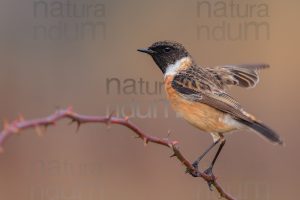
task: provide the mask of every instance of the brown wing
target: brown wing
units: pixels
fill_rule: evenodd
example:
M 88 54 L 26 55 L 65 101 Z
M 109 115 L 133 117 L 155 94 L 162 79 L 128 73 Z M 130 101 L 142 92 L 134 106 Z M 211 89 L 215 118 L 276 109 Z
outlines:
M 206 68 L 209 72 L 213 74 L 218 80 L 222 82 L 223 85 L 234 85 L 242 87 L 249 88 L 255 87 L 259 80 L 258 74 L 258 70 L 263 69 L 269 67 L 269 65 L 265 64 L 244 64 L 240 65 L 228 65 L 212 67 Z
M 191 68 L 179 73 L 174 78 L 172 82 L 172 87 L 184 98 L 188 100 L 203 103 L 215 108 L 223 112 L 230 114 L 234 117 L 240 119 L 250 122 L 253 122 L 252 118 L 243 110 L 240 104 L 229 95 L 219 88 L 218 81 L 203 69 L 201 68 L 193 67 Z

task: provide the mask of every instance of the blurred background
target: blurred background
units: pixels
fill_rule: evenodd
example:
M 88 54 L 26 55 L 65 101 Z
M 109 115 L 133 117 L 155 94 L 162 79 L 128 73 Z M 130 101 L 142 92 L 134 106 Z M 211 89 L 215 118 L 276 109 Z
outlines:
M 297 154 L 300 136 L 298 132 L 300 106 L 299 79 L 300 48 L 299 1 L 243 0 L 188 0 L 139 1 L 135 0 L 1 0 L 0 5 L 0 120 L 14 120 L 20 113 L 27 119 L 45 116 L 60 108 L 72 105 L 78 113 L 94 115 L 106 115 L 113 112 L 118 116 L 127 116 L 144 131 L 155 136 L 166 137 L 171 130 L 170 138 L 180 142 L 182 152 L 192 161 L 212 143 L 211 135 L 202 133 L 176 116 L 167 103 L 162 83 L 163 76 L 149 56 L 138 53 L 135 49 L 146 47 L 159 40 L 173 40 L 183 43 L 200 65 L 210 66 L 224 64 L 257 63 L 262 62 L 271 64 L 271 68 L 260 72 L 260 82 L 255 89 L 246 90 L 231 88 L 231 94 L 249 111 L 281 134 L 286 143 L 285 147 L 274 146 L 252 133 L 242 131 L 227 135 L 227 143 L 215 167 L 215 173 L 226 190 L 239 199 L 246 200 L 266 200 L 295 199 L 298 195 L 300 180 L 299 168 L 300 164 Z M 171 150 L 152 144 L 144 147 L 142 142 L 132 137 L 133 133 L 123 127 L 113 125 L 110 129 L 100 124 L 86 124 L 76 133 L 76 127 L 67 125 L 69 121 L 63 120 L 54 127 L 49 128 L 43 137 L 38 137 L 33 130 L 27 130 L 7 141 L 4 154 L 0 155 L 0 199 L 13 200 L 91 200 L 114 199 L 174 199 L 209 200 L 218 198 L 218 193 L 209 191 L 207 184 L 184 173 L 185 169 L 176 159 L 170 159 Z M 203 169 L 207 167 L 212 156 L 200 164 Z

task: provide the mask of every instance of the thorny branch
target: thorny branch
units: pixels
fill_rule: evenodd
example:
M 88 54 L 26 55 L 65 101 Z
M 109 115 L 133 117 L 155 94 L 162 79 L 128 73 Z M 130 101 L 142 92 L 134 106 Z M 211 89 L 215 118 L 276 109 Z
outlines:
M 59 110 L 52 114 L 44 118 L 40 118 L 31 120 L 26 120 L 21 116 L 16 120 L 10 123 L 4 122 L 2 131 L 0 133 L 0 147 L 1 153 L 3 150 L 3 146 L 6 140 L 12 136 L 12 135 L 17 134 L 26 129 L 34 128 L 39 136 L 43 133 L 41 127 L 46 127 L 53 125 L 58 121 L 66 118 L 70 119 L 77 124 L 77 130 L 83 123 L 104 123 L 108 125 L 112 124 L 116 124 L 127 127 L 131 130 L 136 134 L 138 138 L 142 139 L 145 145 L 150 142 L 168 147 L 173 151 L 173 155 L 170 157 L 175 157 L 186 167 L 188 172 L 194 176 L 203 178 L 206 182 L 214 186 L 220 195 L 222 197 L 229 200 L 233 200 L 236 199 L 226 192 L 217 181 L 215 175 L 208 175 L 204 173 L 193 167 L 191 163 L 186 159 L 179 149 L 178 141 L 170 141 L 169 139 L 152 136 L 145 133 L 126 118 L 119 118 L 112 116 L 92 116 L 82 115 L 77 113 L 73 111 L 72 107 L 67 108 Z

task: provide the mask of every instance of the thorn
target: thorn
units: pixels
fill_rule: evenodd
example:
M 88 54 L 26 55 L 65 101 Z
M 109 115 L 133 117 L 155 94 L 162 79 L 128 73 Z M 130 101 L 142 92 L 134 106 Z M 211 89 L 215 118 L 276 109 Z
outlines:
M 169 157 L 171 158 L 176 157 L 176 153 L 174 153 Z
M 39 137 L 43 136 L 43 133 L 41 129 L 40 130 L 40 126 L 35 126 L 35 130 L 37 134 Z
M 127 116 L 125 116 L 124 119 L 127 123 L 129 121 L 129 117 Z
M 223 199 L 224 195 L 225 194 L 221 193 L 219 195 L 219 199 Z
M 110 113 L 108 117 L 108 119 L 110 122 L 115 112 L 114 111 Z
M 171 147 L 176 147 L 177 145 L 177 148 L 178 148 L 177 144 L 178 146 L 179 142 L 177 141 L 173 141 L 171 142 L 170 143 Z
M 69 125 L 73 125 L 71 124 L 76 123 L 76 132 L 78 132 L 81 125 L 81 122 L 80 121 L 73 118 L 74 119 L 70 119 L 72 120 L 67 124 Z
M 144 137 L 143 141 L 144 139 L 144 146 L 146 147 L 149 141 L 148 138 Z
M 135 138 L 133 139 L 140 139 L 142 137 L 138 136 L 135 135 L 131 137 Z
M 169 138 L 172 132 L 170 131 L 172 130 L 168 130 L 168 133 L 167 138 Z
M 78 132 L 80 128 L 81 124 L 81 122 L 77 120 L 76 123 L 77 123 L 76 132 Z
M 219 194 L 218 199 L 222 199 L 223 198 L 223 194 Z
M 77 121 L 75 119 L 71 119 L 71 121 L 67 124 L 70 125 L 71 125 L 75 122 Z
M 3 125 L 3 130 L 5 130 L 9 132 L 15 133 L 19 132 L 19 130 L 16 126 L 16 123 L 18 122 L 15 121 L 10 124 L 7 120 L 4 120 Z
M 106 125 L 107 125 L 107 129 L 110 129 L 111 128 L 110 124 L 111 126 L 111 121 L 114 114 L 114 110 L 113 112 L 111 112 L 107 118 Z

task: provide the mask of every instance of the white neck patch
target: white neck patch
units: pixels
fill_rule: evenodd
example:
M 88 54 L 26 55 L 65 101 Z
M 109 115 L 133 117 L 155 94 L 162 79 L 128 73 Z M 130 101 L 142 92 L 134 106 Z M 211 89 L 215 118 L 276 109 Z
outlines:
M 165 76 L 165 77 L 171 75 L 175 75 L 180 68 L 182 64 L 182 63 L 186 62 L 191 58 L 187 57 L 185 57 L 181 58 L 180 60 L 178 60 L 173 64 L 168 65 L 166 69 Z

